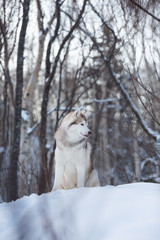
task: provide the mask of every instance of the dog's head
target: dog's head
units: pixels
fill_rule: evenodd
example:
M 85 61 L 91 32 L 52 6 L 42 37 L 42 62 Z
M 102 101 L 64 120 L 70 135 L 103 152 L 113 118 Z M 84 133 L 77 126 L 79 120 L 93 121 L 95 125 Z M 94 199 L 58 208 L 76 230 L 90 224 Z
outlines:
M 64 121 L 68 121 L 68 134 L 73 141 L 75 140 L 76 141 L 84 138 L 84 139 L 89 137 L 90 136 L 92 132 L 91 131 L 88 127 L 88 122 L 86 117 L 80 110 L 76 110 L 76 111 L 70 113 L 65 117 Z

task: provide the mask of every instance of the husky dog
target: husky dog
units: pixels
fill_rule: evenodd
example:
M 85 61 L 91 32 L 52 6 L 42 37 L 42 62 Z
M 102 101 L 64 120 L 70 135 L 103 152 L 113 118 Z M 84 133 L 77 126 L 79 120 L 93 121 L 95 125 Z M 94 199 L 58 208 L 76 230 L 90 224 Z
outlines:
M 92 169 L 91 158 L 90 159 L 91 151 L 91 145 L 87 142 L 87 138 L 91 135 L 91 130 L 87 127 L 88 123 L 85 115 L 78 110 L 77 111 L 71 112 L 65 116 L 55 134 L 56 143 L 55 158 L 55 178 L 54 185 L 52 191 L 59 189 L 69 189 L 83 187 L 92 187 L 99 186 L 99 180 L 97 171 L 94 169 Z

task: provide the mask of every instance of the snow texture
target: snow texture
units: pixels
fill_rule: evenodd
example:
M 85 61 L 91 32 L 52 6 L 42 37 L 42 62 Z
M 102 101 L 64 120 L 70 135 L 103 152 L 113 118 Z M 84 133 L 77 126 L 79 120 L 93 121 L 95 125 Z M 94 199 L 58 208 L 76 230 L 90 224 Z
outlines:
M 133 184 L 128 184 L 115 187 L 110 186 L 93 188 L 82 188 L 70 190 L 60 190 L 55 192 L 44 194 L 40 196 L 33 194 L 28 197 L 24 197 L 14 202 L 0 204 L 0 240 L 17 240 L 22 239 L 26 240 L 30 239 L 35 240 L 90 240 L 160 240 L 160 184 L 144 183 L 135 183 Z

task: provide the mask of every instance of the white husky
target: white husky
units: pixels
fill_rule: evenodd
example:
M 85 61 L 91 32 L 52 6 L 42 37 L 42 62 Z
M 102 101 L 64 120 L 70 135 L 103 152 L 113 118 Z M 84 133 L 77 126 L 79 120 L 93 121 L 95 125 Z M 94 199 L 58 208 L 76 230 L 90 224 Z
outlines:
M 59 189 L 69 189 L 83 187 L 92 187 L 99 186 L 98 174 L 96 170 L 92 168 L 91 160 L 90 156 L 91 152 L 91 145 L 87 142 L 87 138 L 91 135 L 91 132 L 87 126 L 88 125 L 87 120 L 84 114 L 79 111 L 70 112 L 62 121 L 58 129 L 55 134 L 56 143 L 55 158 L 55 178 L 54 185 L 52 191 Z

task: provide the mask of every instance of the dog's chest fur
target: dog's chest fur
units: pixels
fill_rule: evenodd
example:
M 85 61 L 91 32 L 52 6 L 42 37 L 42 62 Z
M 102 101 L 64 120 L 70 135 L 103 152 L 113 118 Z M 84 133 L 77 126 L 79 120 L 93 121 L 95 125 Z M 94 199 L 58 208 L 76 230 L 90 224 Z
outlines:
M 72 188 L 77 187 L 77 180 L 78 170 L 79 170 L 85 174 L 85 181 L 88 177 L 88 175 L 91 167 L 90 160 L 90 144 L 88 143 L 82 143 L 77 146 L 73 147 L 67 147 L 63 146 L 63 148 L 57 146 L 55 153 L 56 164 L 60 164 L 64 166 L 64 171 L 63 175 L 65 184 L 68 183 L 69 185 L 70 186 L 65 186 L 65 188 Z

